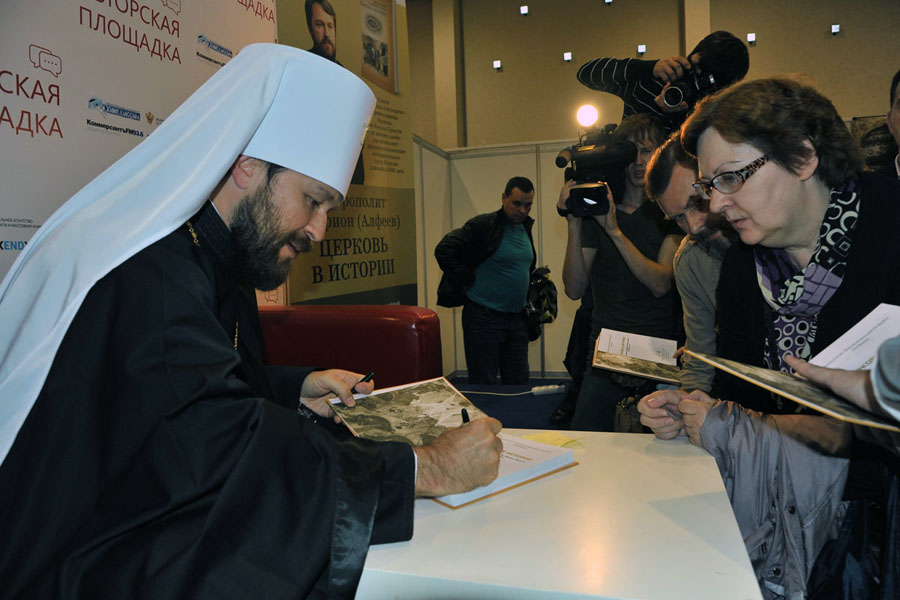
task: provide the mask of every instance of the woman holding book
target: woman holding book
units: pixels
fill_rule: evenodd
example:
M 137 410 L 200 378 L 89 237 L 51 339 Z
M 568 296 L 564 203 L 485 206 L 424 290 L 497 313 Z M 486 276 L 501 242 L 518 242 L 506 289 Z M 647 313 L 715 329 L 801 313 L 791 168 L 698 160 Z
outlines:
M 723 261 L 718 297 L 718 336 L 720 357 L 787 372 L 786 355 L 806 360 L 815 355 L 882 302 L 900 304 L 900 186 L 896 181 L 862 172 L 862 161 L 856 144 L 831 102 L 812 88 L 792 80 L 755 80 L 728 90 L 698 108 L 683 128 L 683 143 L 687 151 L 698 156 L 701 177 L 694 188 L 710 202 L 710 211 L 723 214 L 740 236 L 742 244 L 735 244 Z M 732 381 L 717 380 L 716 393 L 736 401 L 748 395 Z
M 895 180 L 862 173 L 862 161 L 855 142 L 831 102 L 813 88 L 790 79 L 764 79 L 734 86 L 701 102 L 681 130 L 684 149 L 698 157 L 700 176 L 694 187 L 710 203 L 709 210 L 725 215 L 744 243 L 733 245 L 723 260 L 718 292 L 718 352 L 721 357 L 776 370 L 790 370 L 789 356 L 808 360 L 882 302 L 900 304 L 900 184 Z M 874 442 L 871 433 L 813 415 L 764 415 L 727 401 L 713 401 L 705 393 L 649 395 L 639 403 L 643 421 L 660 437 L 673 437 L 684 432 L 716 457 L 764 594 L 773 598 L 811 595 L 831 575 L 841 576 L 846 552 L 836 552 L 831 563 L 815 574 L 812 567 L 823 546 L 831 539 L 847 540 L 836 531 L 848 506 L 841 501 L 847 479 L 858 464 L 881 467 L 882 455 L 869 462 L 848 460 L 850 454 L 879 455 L 869 444 L 853 444 L 853 436 Z M 779 412 L 769 399 L 732 383 L 714 387 L 714 394 L 772 412 Z M 886 540 L 897 539 L 897 519 L 887 519 Z

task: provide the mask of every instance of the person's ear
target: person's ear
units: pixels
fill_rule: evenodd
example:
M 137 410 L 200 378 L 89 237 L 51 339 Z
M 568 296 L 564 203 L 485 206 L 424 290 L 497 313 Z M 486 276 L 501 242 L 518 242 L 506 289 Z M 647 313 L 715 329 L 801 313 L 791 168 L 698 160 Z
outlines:
M 808 139 L 803 141 L 803 146 L 808 150 L 809 154 L 808 156 L 799 167 L 796 173 L 801 180 L 805 181 L 812 177 L 818 166 L 818 156 L 811 142 Z
M 239 155 L 231 169 L 231 177 L 237 187 L 241 189 L 247 189 L 251 187 L 255 175 L 258 169 L 261 168 L 261 163 L 257 159 L 244 155 Z

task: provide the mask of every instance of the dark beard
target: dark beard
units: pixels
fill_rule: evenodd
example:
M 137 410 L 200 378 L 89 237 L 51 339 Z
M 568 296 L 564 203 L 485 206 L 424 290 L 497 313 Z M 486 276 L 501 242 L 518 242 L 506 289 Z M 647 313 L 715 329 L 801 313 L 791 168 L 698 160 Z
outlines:
M 326 50 L 320 44 L 314 43 L 312 50 L 313 53 L 321 57 L 333 62 L 337 62 L 336 55 L 336 44 L 334 44 L 335 48 L 334 54 L 328 54 Z
M 254 193 L 244 197 L 234 210 L 231 219 L 232 242 L 235 249 L 235 278 L 244 286 L 265 291 L 273 290 L 286 281 L 291 268 L 292 260 L 281 260 L 279 255 L 281 249 L 286 243 L 291 243 L 301 252 L 309 252 L 311 245 L 308 238 L 295 232 L 285 233 L 280 230 L 279 225 L 281 219 L 277 209 L 271 199 L 271 191 L 269 185 L 262 185 Z
M 726 252 L 730 246 L 737 238 L 736 232 L 730 228 L 721 230 L 724 236 L 716 239 L 711 239 L 709 232 L 705 235 L 691 235 L 692 239 L 699 245 L 702 250 L 715 259 L 722 260 Z

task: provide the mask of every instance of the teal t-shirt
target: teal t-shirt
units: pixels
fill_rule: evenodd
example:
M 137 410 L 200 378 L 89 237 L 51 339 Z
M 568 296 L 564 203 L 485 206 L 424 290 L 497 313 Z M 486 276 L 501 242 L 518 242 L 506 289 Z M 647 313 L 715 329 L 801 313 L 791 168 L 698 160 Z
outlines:
M 530 267 L 534 256 L 532 247 L 525 228 L 522 224 L 508 224 L 505 228 L 500 246 L 496 252 L 475 269 L 475 284 L 468 290 L 467 295 L 474 302 L 501 312 L 519 312 L 524 308 L 530 279 Z

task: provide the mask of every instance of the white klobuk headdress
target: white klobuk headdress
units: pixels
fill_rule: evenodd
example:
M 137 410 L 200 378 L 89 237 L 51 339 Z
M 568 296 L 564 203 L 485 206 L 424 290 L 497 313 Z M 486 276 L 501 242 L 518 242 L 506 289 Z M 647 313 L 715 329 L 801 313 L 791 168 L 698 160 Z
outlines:
M 360 79 L 335 63 L 301 50 L 274 44 L 253 44 L 246 47 L 187 99 L 154 133 L 65 202 L 33 236 L 0 285 L 0 462 L 4 459 L 39 394 L 59 346 L 82 301 L 95 282 L 136 253 L 175 230 L 197 212 L 241 153 L 295 170 L 346 193 L 376 97 Z

